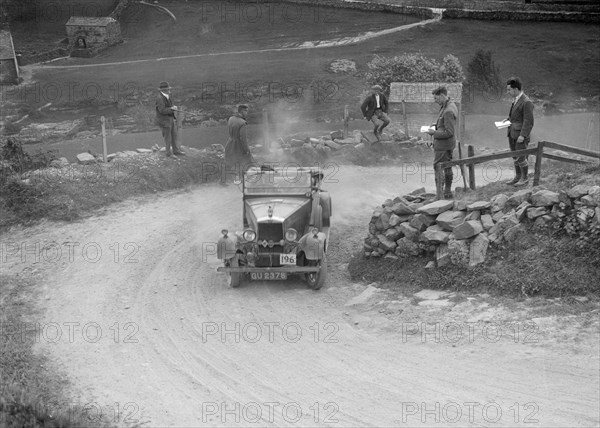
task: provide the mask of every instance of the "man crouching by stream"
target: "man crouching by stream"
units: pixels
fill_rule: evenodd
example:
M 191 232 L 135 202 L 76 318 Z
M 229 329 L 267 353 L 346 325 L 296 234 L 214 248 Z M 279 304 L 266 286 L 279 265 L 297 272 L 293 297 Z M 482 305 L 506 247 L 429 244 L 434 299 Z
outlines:
M 440 105 L 440 110 L 438 118 L 434 128 L 429 129 L 428 134 L 433 136 L 434 159 L 433 164 L 434 168 L 440 163 L 453 160 L 453 151 L 456 146 L 455 130 L 458 113 L 455 103 L 451 101 L 447 94 L 447 88 L 442 86 L 432 91 L 435 102 Z M 453 178 L 453 171 L 451 167 L 444 169 L 444 199 L 452 199 L 453 195 L 451 189 Z M 437 185 L 439 179 L 436 174 L 435 180 Z

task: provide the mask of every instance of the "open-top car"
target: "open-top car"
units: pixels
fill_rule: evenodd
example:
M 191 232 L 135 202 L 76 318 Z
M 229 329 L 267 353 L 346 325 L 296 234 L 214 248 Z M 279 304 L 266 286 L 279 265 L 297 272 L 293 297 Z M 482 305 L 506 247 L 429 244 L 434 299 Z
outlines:
M 226 229 L 222 230 L 222 235 L 218 242 L 217 255 L 224 262 L 224 266 L 216 270 L 227 273 L 230 287 L 238 287 L 243 280 L 286 280 L 290 274 L 302 274 L 310 287 L 316 290 L 323 286 L 327 272 L 326 254 L 332 210 L 330 195 L 320 187 L 324 177 L 323 170 L 315 167 L 287 167 L 283 168 L 250 168 L 242 177 L 243 203 L 243 231 L 232 234 Z

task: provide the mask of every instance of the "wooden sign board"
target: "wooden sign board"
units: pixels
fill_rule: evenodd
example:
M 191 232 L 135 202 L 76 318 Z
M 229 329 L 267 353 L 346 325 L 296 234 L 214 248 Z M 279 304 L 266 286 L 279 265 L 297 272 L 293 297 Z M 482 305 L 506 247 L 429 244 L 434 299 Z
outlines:
M 400 103 L 404 101 L 406 103 L 434 103 L 434 97 L 431 92 L 441 86 L 445 86 L 448 92 L 448 96 L 456 103 L 460 103 L 462 94 L 462 83 L 428 82 L 406 83 L 396 82 L 392 82 L 390 88 L 389 102 L 396 103 Z

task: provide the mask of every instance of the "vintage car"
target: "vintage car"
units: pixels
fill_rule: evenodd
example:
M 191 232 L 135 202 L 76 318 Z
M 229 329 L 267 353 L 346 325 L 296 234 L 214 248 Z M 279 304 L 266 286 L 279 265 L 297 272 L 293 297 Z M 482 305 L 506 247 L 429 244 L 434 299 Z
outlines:
M 242 177 L 243 209 L 243 231 L 232 234 L 226 229 L 222 230 L 222 235 L 218 242 L 217 257 L 224 262 L 224 266 L 216 269 L 227 274 L 229 286 L 237 288 L 243 280 L 286 280 L 290 274 L 302 274 L 310 287 L 316 290 L 323 286 L 327 272 L 327 264 L 326 255 L 332 211 L 330 194 L 321 188 L 324 175 L 320 168 L 304 167 L 266 168 L 250 168 Z

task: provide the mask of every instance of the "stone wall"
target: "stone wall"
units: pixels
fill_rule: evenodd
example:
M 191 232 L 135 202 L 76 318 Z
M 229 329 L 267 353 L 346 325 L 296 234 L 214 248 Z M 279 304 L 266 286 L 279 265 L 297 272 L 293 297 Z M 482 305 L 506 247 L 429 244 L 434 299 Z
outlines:
M 68 50 L 64 48 L 57 48 L 48 51 L 33 55 L 24 55 L 21 59 L 21 65 L 25 65 L 43 62 L 62 57 L 68 56 Z
M 423 18 L 432 19 L 434 15 L 433 11 L 426 7 L 422 7 L 418 4 L 411 5 L 383 3 L 370 1 L 353 1 L 349 2 L 342 0 L 284 0 L 288 3 L 305 4 L 321 7 L 329 7 L 353 9 L 359 10 L 370 11 L 391 12 L 401 14 L 418 16 Z
M 420 189 L 408 195 L 388 200 L 374 211 L 369 226 L 369 232 L 363 243 L 365 257 L 383 257 L 395 259 L 402 257 L 419 256 L 429 253 L 434 255 L 436 265 L 440 267 L 450 263 L 465 266 L 474 266 L 484 261 L 489 245 L 497 245 L 505 241 L 511 241 L 528 228 L 544 229 L 556 224 L 561 225 L 577 224 L 584 233 L 600 226 L 600 186 L 578 185 L 565 192 L 553 192 L 540 187 L 520 190 L 512 194 L 499 194 L 487 201 L 435 200 L 435 196 Z
M 443 13 L 443 19 L 466 19 L 489 20 L 526 21 L 553 22 L 567 22 L 596 23 L 600 22 L 600 13 L 580 12 L 542 12 L 538 11 L 508 10 L 474 10 L 452 9 L 446 9 Z
M 514 2 L 475 0 L 397 0 L 392 3 L 384 0 L 377 1 L 311 0 L 284 0 L 289 3 L 309 4 L 313 5 L 373 11 L 381 11 L 392 12 L 429 18 L 433 18 L 434 14 L 430 8 L 445 8 L 442 18 L 451 19 L 509 20 L 530 21 L 578 22 L 593 23 L 600 22 L 600 5 L 553 4 Z
M 67 33 L 69 40 L 69 47 L 73 48 L 77 48 L 77 42 L 80 37 L 85 38 L 86 47 L 91 49 L 98 48 L 104 48 L 121 42 L 122 40 L 120 26 L 116 20 L 104 26 L 81 26 L 67 25 Z
M 19 80 L 18 70 L 18 66 L 15 62 L 15 59 L 0 59 L 0 84 L 18 84 Z

